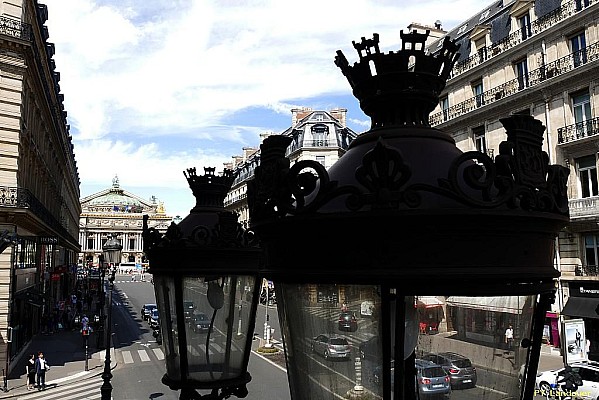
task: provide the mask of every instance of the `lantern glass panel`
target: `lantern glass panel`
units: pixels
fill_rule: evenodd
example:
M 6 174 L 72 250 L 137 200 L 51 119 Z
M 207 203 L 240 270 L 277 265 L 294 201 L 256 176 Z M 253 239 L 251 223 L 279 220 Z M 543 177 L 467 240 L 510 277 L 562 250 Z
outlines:
M 442 366 L 449 376 L 452 388 L 452 400 L 466 399 L 471 392 L 475 391 L 477 399 L 495 399 L 500 392 L 507 399 L 520 399 L 520 380 L 524 371 L 528 350 L 520 345 L 522 338 L 531 338 L 531 327 L 536 296 L 500 296 L 488 297 L 442 296 L 418 296 L 417 305 L 419 324 L 419 337 L 416 349 L 416 357 Z
M 401 298 L 405 303 L 404 358 L 408 359 L 414 349 L 415 375 L 412 379 L 420 396 L 439 395 L 453 399 L 496 399 L 499 392 L 507 399 L 520 399 L 519 381 L 524 371 L 528 350 L 520 346 L 521 339 L 531 337 L 531 326 L 536 296 L 465 297 L 461 296 L 403 296 L 392 288 L 382 295 L 382 287 L 373 285 L 304 285 L 276 283 L 279 317 L 286 347 L 290 383 L 294 398 L 305 400 L 341 398 L 360 387 L 375 399 L 383 398 L 383 379 L 387 379 L 394 388 L 394 370 L 397 366 L 394 356 L 397 307 L 397 299 Z M 385 355 L 392 368 L 387 368 L 388 376 L 384 377 L 385 371 L 382 367 Z M 383 306 L 384 299 L 389 299 L 388 307 Z M 383 329 L 388 329 L 390 333 L 383 336 Z M 510 326 L 513 332 L 505 335 Z
M 158 304 L 164 300 L 169 307 L 160 318 L 163 331 L 163 338 L 168 338 L 170 330 L 173 334 L 173 342 L 169 343 L 168 339 L 164 341 L 165 355 L 167 362 L 167 375 L 175 379 L 180 379 L 183 369 L 179 364 L 181 347 L 185 347 L 185 355 L 187 362 L 187 375 L 185 379 L 203 382 L 209 382 L 239 378 L 245 373 L 244 364 L 247 339 L 254 332 L 249 332 L 252 300 L 256 279 L 251 276 L 231 276 L 207 279 L 188 276 L 181 279 L 182 296 L 180 304 L 181 308 L 177 308 L 174 294 L 175 286 L 173 279 L 165 278 L 168 282 L 163 294 L 156 293 Z
M 166 374 L 173 380 L 177 381 L 181 380 L 181 373 L 180 358 L 178 350 L 179 346 L 179 336 L 178 338 L 175 298 L 175 282 L 174 277 L 170 276 L 155 275 L 153 276 L 154 282 L 156 300 L 159 311 L 160 323 L 160 327 L 163 341 L 162 346 L 165 352 L 166 370 Z

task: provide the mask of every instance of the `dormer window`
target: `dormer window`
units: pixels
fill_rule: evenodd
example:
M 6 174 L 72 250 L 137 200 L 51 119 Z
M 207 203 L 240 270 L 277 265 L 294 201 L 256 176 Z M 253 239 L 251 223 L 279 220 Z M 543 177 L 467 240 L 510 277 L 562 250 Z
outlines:
M 313 146 L 328 146 L 328 126 L 321 124 L 317 124 L 319 125 L 314 125 L 311 129 L 313 140 Z
M 462 26 L 458 29 L 457 33 L 457 37 L 458 36 L 462 34 L 465 32 L 468 26 L 467 24 L 466 24 Z
M 486 19 L 489 15 L 490 14 L 490 10 L 487 10 L 480 14 L 479 22 L 481 22 Z

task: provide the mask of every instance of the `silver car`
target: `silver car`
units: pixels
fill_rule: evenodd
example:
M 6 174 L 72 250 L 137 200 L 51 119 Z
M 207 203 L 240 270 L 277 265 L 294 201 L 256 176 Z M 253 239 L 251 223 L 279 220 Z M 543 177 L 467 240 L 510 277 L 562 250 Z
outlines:
M 450 378 L 445 370 L 440 366 L 430 361 L 415 359 L 415 365 L 417 373 L 416 379 L 417 383 L 417 389 L 421 398 L 436 396 L 443 396 L 448 399 L 452 391 L 451 390 Z
M 351 355 L 351 348 L 346 338 L 338 336 L 333 336 L 325 334 L 321 334 L 312 339 L 312 351 L 322 356 L 326 359 L 345 359 L 349 360 Z

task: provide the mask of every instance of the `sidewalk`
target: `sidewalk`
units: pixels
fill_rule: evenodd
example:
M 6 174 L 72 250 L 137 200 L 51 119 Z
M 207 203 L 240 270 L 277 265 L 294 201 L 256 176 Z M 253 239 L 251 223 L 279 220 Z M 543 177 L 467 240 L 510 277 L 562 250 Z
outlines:
M 95 334 L 90 335 L 88 342 L 88 370 L 85 372 L 85 354 L 84 339 L 79 331 L 63 331 L 47 335 L 40 334 L 34 337 L 26 350 L 22 355 L 16 366 L 8 377 L 7 392 L 2 392 L 3 382 L 0 382 L 0 399 L 14 398 L 35 392 L 27 390 L 25 371 L 25 365 L 31 353 L 43 352 L 45 358 L 50 366 L 50 370 L 46 373 L 46 390 L 51 391 L 73 382 L 101 375 L 104 369 L 105 351 L 96 349 L 96 338 Z M 116 359 L 113 347 L 111 355 L 111 371 L 116 367 Z

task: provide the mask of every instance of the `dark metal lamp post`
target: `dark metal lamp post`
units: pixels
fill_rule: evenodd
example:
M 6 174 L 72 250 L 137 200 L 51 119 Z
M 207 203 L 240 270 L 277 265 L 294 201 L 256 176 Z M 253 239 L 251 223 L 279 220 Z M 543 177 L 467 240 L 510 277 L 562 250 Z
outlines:
M 241 398 L 247 395 L 246 384 L 252 379 L 247 370 L 253 335 L 261 278 L 259 271 L 261 252 L 253 243 L 251 235 L 242 228 L 237 215 L 224 209 L 223 201 L 234 179 L 228 169 L 220 176 L 214 175 L 214 168 L 205 168 L 205 175 L 198 176 L 195 168 L 187 170 L 186 177 L 196 199 L 196 205 L 179 224 L 172 223 L 164 235 L 147 225 L 148 216 L 144 216 L 144 251 L 150 262 L 150 272 L 153 278 L 166 362 L 166 373 L 161 381 L 174 390 L 181 390 L 180 399 L 197 399 L 216 400 L 236 396 Z M 198 390 L 211 390 L 206 394 L 198 394 Z M 244 290 L 242 298 L 238 292 Z
M 396 52 L 380 53 L 378 35 L 353 44 L 361 59 L 351 67 L 340 50 L 334 62 L 347 78 L 364 112 L 373 119 L 371 129 L 357 138 L 342 157 L 327 171 L 320 163 L 302 159 L 293 164 L 285 156 L 291 138 L 275 135 L 266 138 L 261 146 L 261 162 L 248 186 L 251 225 L 266 253 L 265 275 L 274 281 L 286 353 L 291 394 L 294 400 L 350 398 L 355 399 L 415 399 L 428 382 L 415 373 L 419 358 L 435 359 L 441 352 L 462 353 L 476 365 L 501 371 L 501 378 L 481 389 L 488 398 L 500 391 L 509 399 L 532 399 L 545 314 L 553 300 L 558 273 L 553 265 L 555 236 L 568 222 L 567 169 L 551 164 L 542 148 L 544 126 L 531 116 L 516 115 L 500 120 L 508 133 L 494 160 L 482 152 L 460 152 L 450 135 L 429 126 L 429 119 L 457 57 L 458 45 L 446 38 L 437 54 L 425 54 L 424 47 L 428 34 L 402 33 L 403 48 Z M 326 288 L 345 298 L 349 309 L 357 310 L 363 300 L 374 306 L 372 316 L 349 327 L 336 322 L 340 309 L 330 306 L 329 315 L 322 318 L 313 313 Z M 417 305 L 430 295 L 442 304 L 445 315 L 438 318 L 448 326 L 435 336 L 419 330 L 426 322 Z M 335 363 L 323 368 L 323 359 L 352 359 L 356 364 L 355 373 L 348 374 Z M 447 390 L 459 379 L 450 368 L 435 384 Z M 465 365 L 464 385 L 476 385 L 476 370 Z M 504 331 L 512 323 L 515 341 L 512 348 L 504 346 Z M 351 341 L 362 351 L 351 352 Z
M 111 360 L 110 355 L 111 347 L 112 325 L 111 321 L 112 311 L 112 298 L 114 286 L 114 282 L 116 269 L 116 265 L 121 262 L 122 246 L 117 238 L 113 236 L 106 241 L 102 248 L 104 260 L 110 269 L 110 274 L 109 279 L 110 285 L 110 289 L 108 305 L 107 322 L 105 327 L 106 335 L 106 344 L 105 348 L 106 354 L 105 359 L 104 370 L 102 374 L 103 384 L 101 387 L 101 400 L 111 400 L 112 386 L 110 382 L 112 375 L 110 369 Z

